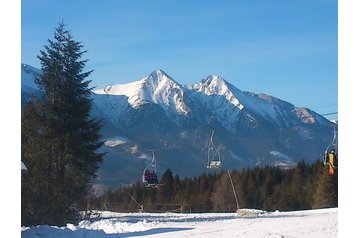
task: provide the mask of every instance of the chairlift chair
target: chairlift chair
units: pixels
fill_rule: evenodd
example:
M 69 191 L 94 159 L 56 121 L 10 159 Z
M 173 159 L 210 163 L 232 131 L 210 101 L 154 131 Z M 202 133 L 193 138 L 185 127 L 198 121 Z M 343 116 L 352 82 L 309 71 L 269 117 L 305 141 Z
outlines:
M 212 160 L 209 165 L 208 163 L 206 166 L 206 167 L 212 169 L 219 169 L 223 166 L 221 166 L 221 161 L 216 161 Z
M 334 174 L 336 169 L 338 169 L 338 156 L 337 143 L 337 139 L 336 130 L 334 126 L 334 132 L 332 141 L 327 147 L 324 153 L 323 158 L 323 164 L 329 168 L 329 174 L 332 175 Z
M 148 164 L 143 171 L 142 177 L 142 181 L 146 186 L 147 187 L 157 187 L 158 185 L 158 178 L 156 172 L 156 161 L 155 157 L 154 150 L 152 150 L 152 158 L 151 163 Z
M 222 168 L 222 161 L 221 156 L 218 150 L 214 145 L 213 140 L 214 130 L 212 130 L 210 138 L 209 137 L 207 156 L 207 161 L 206 168 L 211 169 L 218 169 Z

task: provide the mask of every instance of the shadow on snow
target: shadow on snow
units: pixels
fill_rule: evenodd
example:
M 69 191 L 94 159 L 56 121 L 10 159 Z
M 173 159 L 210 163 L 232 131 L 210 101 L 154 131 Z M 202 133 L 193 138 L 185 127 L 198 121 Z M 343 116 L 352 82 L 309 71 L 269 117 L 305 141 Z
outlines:
M 76 230 L 72 230 L 68 228 L 62 228 L 47 226 L 42 226 L 32 227 L 31 229 L 22 231 L 21 237 L 24 238 L 40 237 L 63 238 L 63 237 L 70 238 L 84 237 L 89 238 L 117 238 L 132 237 L 150 235 L 162 233 L 183 231 L 190 230 L 194 228 L 156 228 L 143 231 L 120 233 L 107 234 L 102 230 L 94 230 L 82 228 Z

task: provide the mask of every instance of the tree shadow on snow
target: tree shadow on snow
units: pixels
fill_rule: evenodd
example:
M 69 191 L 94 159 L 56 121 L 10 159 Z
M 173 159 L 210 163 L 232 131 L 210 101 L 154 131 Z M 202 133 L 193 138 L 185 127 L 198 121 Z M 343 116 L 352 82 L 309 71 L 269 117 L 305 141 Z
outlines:
M 252 217 L 253 218 L 266 218 L 264 219 L 269 218 L 289 218 L 302 217 L 306 217 L 310 215 L 306 214 L 281 214 L 279 213 L 277 214 L 273 212 L 274 213 L 269 213 L 260 215 L 256 217 Z M 251 217 L 247 217 L 250 218 L 251 218 Z
M 118 234 L 116 234 L 120 236 L 116 236 L 119 238 L 141 236 L 157 234 L 161 233 L 172 232 L 184 231 L 194 229 L 192 228 L 155 228 L 153 229 L 152 229 L 144 231 L 133 232 Z
M 101 230 L 93 230 L 82 228 L 76 230 L 72 230 L 67 228 L 61 228 L 48 226 L 44 226 L 32 227 L 31 229 L 27 230 L 21 232 L 21 237 L 24 238 L 41 237 L 62 238 L 64 237 L 69 238 L 73 237 L 74 238 L 81 237 L 94 238 L 117 238 L 132 237 L 150 235 L 169 232 L 174 232 L 190 230 L 194 228 L 156 228 L 148 230 L 135 232 L 120 233 L 108 234 Z
M 148 215 L 128 216 L 124 216 L 120 217 L 116 216 L 102 217 L 97 217 L 91 218 L 88 220 L 92 223 L 93 222 L 107 220 L 115 220 L 119 222 L 136 223 L 145 221 L 150 222 L 162 222 L 160 221 L 167 222 L 177 222 L 175 223 L 184 222 L 206 222 L 215 221 L 228 220 L 235 219 L 239 218 L 235 215 L 225 216 L 226 217 L 220 216 L 216 216 L 204 217 L 196 216 L 193 212 L 191 217 L 185 216 L 169 216 L 157 215 L 159 216 L 152 215 Z

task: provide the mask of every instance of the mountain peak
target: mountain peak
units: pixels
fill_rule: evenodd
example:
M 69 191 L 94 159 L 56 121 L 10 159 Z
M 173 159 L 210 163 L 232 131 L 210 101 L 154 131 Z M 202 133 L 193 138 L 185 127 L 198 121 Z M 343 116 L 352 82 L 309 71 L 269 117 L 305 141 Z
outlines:
M 172 81 L 174 80 L 166 73 L 161 69 L 156 69 L 158 70 L 154 70 L 147 78 L 149 79 L 150 77 L 151 79 L 156 81 L 160 81 L 164 79 L 170 79 Z
M 232 91 L 234 87 L 230 84 L 223 78 L 219 76 L 215 75 L 209 75 L 209 76 L 204 79 L 203 79 L 198 83 L 189 86 L 189 89 L 191 89 L 197 92 L 201 93 L 205 95 L 219 95 L 224 97 L 228 102 L 241 110 L 245 107 L 244 106 L 235 95 Z
M 177 112 L 172 114 L 188 115 L 190 111 L 188 107 L 185 103 L 184 97 L 183 86 L 175 81 L 167 74 L 163 70 L 159 69 L 154 71 L 144 79 L 142 86 L 142 95 L 146 95 L 146 98 L 150 98 L 150 101 L 160 105 L 163 109 Z
M 212 89 L 217 93 L 229 90 L 229 88 L 228 84 L 225 80 L 225 79 L 219 76 L 215 75 L 209 75 L 207 78 L 202 80 L 204 86 L 205 84 L 207 88 L 208 87 L 210 87 Z
M 229 89 L 230 86 L 222 77 L 215 75 L 209 75 L 209 76 L 204 79 L 203 79 L 198 83 L 193 85 L 192 88 L 199 92 L 202 92 L 208 95 L 216 94 L 223 95 L 232 90 Z
M 157 69 L 153 71 L 152 74 L 155 73 L 158 75 L 162 74 L 163 75 L 167 75 L 165 71 L 161 69 Z
M 205 79 L 203 80 L 206 81 L 215 81 L 222 82 L 226 82 L 223 78 L 217 75 L 210 75 Z

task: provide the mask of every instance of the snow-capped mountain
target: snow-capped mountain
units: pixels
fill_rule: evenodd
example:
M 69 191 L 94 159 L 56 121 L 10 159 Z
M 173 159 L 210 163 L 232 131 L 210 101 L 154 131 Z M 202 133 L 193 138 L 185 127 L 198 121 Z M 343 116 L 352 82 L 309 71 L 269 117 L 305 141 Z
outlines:
M 26 91 L 33 90 L 38 90 L 36 85 L 34 81 L 35 77 L 36 77 L 40 76 L 41 72 L 41 70 L 25 64 L 22 64 L 21 67 L 21 86 L 22 90 Z
M 224 97 L 228 102 L 234 106 L 239 108 L 241 111 L 244 107 L 233 93 L 231 89 L 229 88 L 233 87 L 223 79 L 218 76 L 213 75 L 209 75 L 206 79 L 200 81 L 200 82 L 188 87 L 190 89 L 192 89 L 200 93 L 211 96 L 212 95 L 217 95 L 224 96 Z
M 41 70 L 33 67 L 26 64 L 21 64 L 21 107 L 23 108 L 28 99 L 33 95 L 39 95 L 39 90 L 34 80 L 37 77 L 41 74 Z
M 104 88 L 92 91 L 97 95 L 107 95 L 107 97 L 95 96 L 97 104 L 102 104 L 101 108 L 105 107 L 108 115 L 106 119 L 115 123 L 117 122 L 120 116 L 129 106 L 134 109 L 138 109 L 147 104 L 151 104 L 159 106 L 164 112 L 170 121 L 178 126 L 182 125 L 182 121 L 193 121 L 201 123 L 207 123 L 214 119 L 224 127 L 229 130 L 235 132 L 240 121 L 244 121 L 251 127 L 257 127 L 260 120 L 268 121 L 279 127 L 284 127 L 293 126 L 301 124 L 323 124 L 327 123 L 324 118 L 306 108 L 298 108 L 289 103 L 265 94 L 257 94 L 241 91 L 220 77 L 211 75 L 197 83 L 192 85 L 184 86 L 180 85 L 171 78 L 162 70 L 152 71 L 152 73 L 143 79 L 126 84 L 121 84 L 109 85 Z
M 159 173 L 169 167 L 174 173 L 184 176 L 196 175 L 206 171 L 205 167 L 207 144 L 211 131 L 215 131 L 214 143 L 224 158 L 224 168 L 232 168 L 269 165 L 292 166 L 298 161 L 303 159 L 308 162 L 318 159 L 332 139 L 333 128 L 335 124 L 307 108 L 299 108 L 289 103 L 269 95 L 242 91 L 219 76 L 211 75 L 195 84 L 185 86 L 178 83 L 162 70 L 156 70 L 140 80 L 125 84 L 112 84 L 100 89 L 93 90 L 93 106 L 92 115 L 103 121 L 102 135 L 106 142 L 102 149 L 108 153 L 99 171 L 97 183 L 116 186 L 122 183 L 134 182 L 140 178 L 142 170 L 149 162 L 152 156 L 151 149 L 156 151 L 157 164 Z M 22 90 L 28 90 L 29 80 L 34 77 L 33 71 L 38 75 L 40 71 L 26 66 L 28 71 L 23 64 L 22 79 L 28 82 L 23 84 Z
M 170 119 L 176 122 L 180 122 L 180 117 L 190 115 L 190 110 L 184 100 L 184 88 L 167 75 L 163 70 L 156 70 L 146 77 L 138 81 L 126 84 L 107 85 L 107 87 L 92 91 L 96 94 L 102 95 L 123 96 L 127 98 L 127 102 L 133 109 L 137 109 L 146 104 L 151 103 L 159 105 Z M 109 103 L 109 96 L 104 99 Z M 118 105 L 112 109 L 116 111 Z

